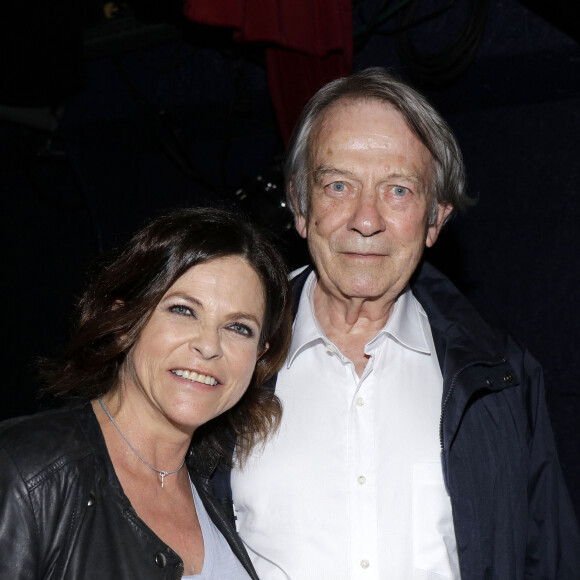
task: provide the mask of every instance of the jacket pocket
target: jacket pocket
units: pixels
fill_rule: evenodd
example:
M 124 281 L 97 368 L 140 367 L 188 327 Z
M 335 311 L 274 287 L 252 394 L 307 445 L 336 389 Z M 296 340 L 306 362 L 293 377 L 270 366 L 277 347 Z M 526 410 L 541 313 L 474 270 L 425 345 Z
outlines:
M 412 513 L 414 567 L 433 574 L 438 578 L 456 580 L 460 579 L 450 499 L 445 488 L 440 462 L 427 462 L 413 464 Z

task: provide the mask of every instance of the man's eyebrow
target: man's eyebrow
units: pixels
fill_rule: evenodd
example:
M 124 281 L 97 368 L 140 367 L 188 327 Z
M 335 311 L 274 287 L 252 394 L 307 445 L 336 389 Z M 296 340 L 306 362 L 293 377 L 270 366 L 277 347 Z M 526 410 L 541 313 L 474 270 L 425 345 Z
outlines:
M 313 170 L 312 173 L 314 183 L 319 184 L 326 175 L 333 175 L 343 177 L 354 178 L 355 174 L 350 171 L 327 165 L 321 165 Z M 394 172 L 385 176 L 385 178 L 399 180 L 410 181 L 420 186 L 423 186 L 425 181 L 421 175 L 415 172 L 407 174 Z
M 394 179 L 399 179 L 413 182 L 419 185 L 423 185 L 425 180 L 423 178 L 420 174 L 416 173 L 405 174 L 403 173 L 393 173 L 388 175 L 389 178 Z
M 312 172 L 311 172 L 315 183 L 320 183 L 325 176 L 330 174 L 339 176 L 348 177 L 354 177 L 353 173 L 349 171 L 340 169 L 333 166 L 326 165 L 322 165 L 314 169 Z

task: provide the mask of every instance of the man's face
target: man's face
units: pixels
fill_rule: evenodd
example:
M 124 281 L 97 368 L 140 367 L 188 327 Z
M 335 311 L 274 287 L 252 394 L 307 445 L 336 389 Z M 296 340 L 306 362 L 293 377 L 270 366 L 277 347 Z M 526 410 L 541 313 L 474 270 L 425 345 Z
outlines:
M 296 226 L 300 235 L 308 239 L 309 249 L 319 274 L 319 281 L 325 291 L 348 298 L 381 299 L 395 300 L 404 288 L 418 264 L 425 245 L 431 246 L 436 240 L 443 221 L 452 208 L 440 205 L 437 223 L 428 227 L 429 191 L 433 168 L 432 156 L 428 150 L 410 130 L 398 110 L 378 101 L 338 102 L 327 112 L 312 146 L 309 207 L 308 215 L 296 218 Z

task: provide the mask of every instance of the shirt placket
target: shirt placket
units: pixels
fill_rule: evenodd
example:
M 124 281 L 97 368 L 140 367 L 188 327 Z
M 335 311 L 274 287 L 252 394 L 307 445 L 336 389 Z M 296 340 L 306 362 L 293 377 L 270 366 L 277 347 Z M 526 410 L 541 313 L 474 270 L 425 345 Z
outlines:
M 356 379 L 357 387 L 350 404 L 351 426 L 349 433 L 349 457 L 348 482 L 351 530 L 351 578 L 358 580 L 379 580 L 378 555 L 377 539 L 378 535 L 377 504 L 377 477 L 375 465 L 375 418 L 373 410 L 374 404 L 374 382 L 371 358 L 361 380 Z

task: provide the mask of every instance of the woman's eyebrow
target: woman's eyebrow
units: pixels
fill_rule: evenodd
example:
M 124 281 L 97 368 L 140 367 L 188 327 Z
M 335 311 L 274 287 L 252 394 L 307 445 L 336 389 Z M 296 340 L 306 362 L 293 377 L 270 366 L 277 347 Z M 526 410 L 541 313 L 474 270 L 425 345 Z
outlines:
M 256 315 L 248 312 L 236 311 L 227 314 L 228 319 L 232 320 L 239 319 L 247 320 L 255 323 L 260 329 L 262 324 Z M 203 303 L 197 298 L 184 292 L 175 292 L 165 296 L 164 300 L 168 300 L 176 298 L 180 298 L 203 309 L 204 307 Z
M 235 312 L 229 314 L 228 317 L 233 320 L 238 320 L 242 319 L 250 321 L 256 324 L 258 328 L 261 328 L 261 323 L 257 317 L 253 314 L 245 312 Z
M 173 299 L 178 298 L 185 300 L 185 301 L 203 308 L 203 303 L 199 299 L 194 296 L 182 291 L 177 291 L 171 293 L 164 296 L 162 300 L 164 301 Z

